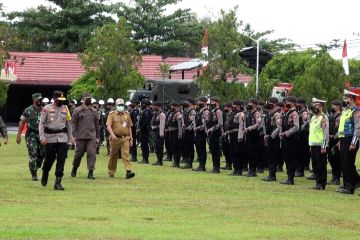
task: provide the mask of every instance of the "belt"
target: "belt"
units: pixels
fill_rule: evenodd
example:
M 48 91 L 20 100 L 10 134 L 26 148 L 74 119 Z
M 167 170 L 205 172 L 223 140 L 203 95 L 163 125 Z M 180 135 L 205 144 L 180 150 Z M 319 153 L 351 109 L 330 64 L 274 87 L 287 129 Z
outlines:
M 66 127 L 62 129 L 52 129 L 45 127 L 44 132 L 45 133 L 50 134 L 65 133 L 67 132 L 67 128 Z
M 155 130 L 159 129 L 159 126 L 151 126 L 152 131 L 153 130 Z
M 227 130 L 225 133 L 225 135 L 232 133 L 237 132 L 240 130 L 238 129 L 234 129 L 230 130 Z
M 178 130 L 178 128 L 170 127 L 169 126 L 168 131 L 173 131 Z
M 129 136 L 130 135 L 125 135 L 119 136 L 121 135 L 115 135 L 116 137 L 122 139 Z

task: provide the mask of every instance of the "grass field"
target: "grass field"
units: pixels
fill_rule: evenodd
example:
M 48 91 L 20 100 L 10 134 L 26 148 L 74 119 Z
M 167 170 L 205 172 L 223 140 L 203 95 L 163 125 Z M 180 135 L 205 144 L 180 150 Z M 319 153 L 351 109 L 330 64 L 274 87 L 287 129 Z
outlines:
M 164 167 L 146 166 L 134 163 L 135 179 L 125 181 L 123 163 L 119 162 L 116 179 L 107 178 L 107 159 L 104 155 L 104 147 L 97 160 L 96 181 L 87 180 L 86 159 L 84 159 L 78 173 L 78 177 L 74 179 L 70 177 L 71 166 L 74 151 L 69 151 L 63 183 L 65 192 L 53 191 L 54 174 L 50 175 L 48 187 L 43 188 L 39 182 L 31 182 L 28 167 L 28 160 L 24 140 L 20 146 L 16 145 L 14 136 L 11 136 L 9 145 L 0 147 L 0 239 L 157 239 L 316 239 L 360 239 L 360 198 L 357 194 L 350 196 L 334 193 L 335 187 L 330 185 L 325 191 L 320 192 L 309 189 L 314 183 L 303 178 L 296 180 L 296 186 L 283 186 L 278 183 L 266 183 L 260 180 L 266 174 L 260 174 L 258 178 L 232 177 L 226 176 L 227 172 L 215 175 L 170 168 L 168 161 Z M 285 179 L 285 174 L 279 174 L 278 179 Z M 210 170 L 211 159 L 207 166 Z M 150 160 L 154 163 L 154 155 Z

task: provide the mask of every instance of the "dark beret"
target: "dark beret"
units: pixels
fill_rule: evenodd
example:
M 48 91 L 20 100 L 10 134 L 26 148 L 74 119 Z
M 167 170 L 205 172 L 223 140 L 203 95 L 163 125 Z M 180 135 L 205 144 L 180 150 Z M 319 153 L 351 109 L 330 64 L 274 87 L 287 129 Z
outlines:
M 342 102 L 338 100 L 334 100 L 330 103 L 337 106 L 342 106 Z
M 284 102 L 280 102 L 279 101 L 278 106 L 282 108 L 283 106 L 284 108 Z
M 274 97 L 270 97 L 269 99 L 268 97 L 268 102 L 278 104 L 279 102 L 278 98 Z
M 210 101 L 214 101 L 215 102 L 220 103 L 220 99 L 217 97 L 212 97 L 211 96 Z
M 200 97 L 199 100 L 201 102 L 205 102 L 205 104 L 208 100 L 208 98 L 206 97 Z
M 291 103 L 296 103 L 296 98 L 293 96 L 288 96 L 286 99 L 286 101 L 293 102 Z
M 175 107 L 179 106 L 179 103 L 175 101 L 173 101 L 172 103 L 171 101 L 171 106 L 175 106 Z
M 227 102 L 226 104 L 225 102 L 225 107 L 232 107 L 232 102 Z
M 162 106 L 162 102 L 160 101 L 156 101 L 152 104 L 155 106 L 160 107 Z
M 258 103 L 257 99 L 253 98 L 251 98 L 251 100 L 250 98 L 248 102 L 252 103 L 253 104 L 257 105 Z
M 234 105 L 241 106 L 245 103 L 244 102 L 240 100 L 234 100 L 233 103 Z
M 190 97 L 188 97 L 187 100 L 188 102 L 194 105 L 196 104 L 196 102 L 194 98 Z
M 303 98 L 298 98 L 297 101 L 297 103 L 302 104 L 306 104 L 306 100 Z

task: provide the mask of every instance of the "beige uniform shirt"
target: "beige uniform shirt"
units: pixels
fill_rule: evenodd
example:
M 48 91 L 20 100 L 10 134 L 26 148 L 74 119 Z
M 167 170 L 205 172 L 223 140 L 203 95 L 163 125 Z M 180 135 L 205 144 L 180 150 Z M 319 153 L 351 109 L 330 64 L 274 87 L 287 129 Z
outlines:
M 59 107 L 54 104 L 47 104 L 43 109 L 41 114 L 39 126 L 39 130 L 40 140 L 42 141 L 46 140 L 49 143 L 67 143 L 72 134 L 70 122 L 71 120 L 71 116 L 69 110 L 66 105 Z M 45 133 L 46 129 L 55 130 L 53 131 L 65 129 L 66 127 L 67 132 L 53 133 Z
M 132 121 L 130 115 L 126 112 L 120 113 L 122 112 L 112 111 L 109 115 L 107 119 L 106 125 L 111 127 L 112 130 L 114 134 L 118 137 L 128 136 L 129 134 L 129 128 L 131 128 L 133 126 Z

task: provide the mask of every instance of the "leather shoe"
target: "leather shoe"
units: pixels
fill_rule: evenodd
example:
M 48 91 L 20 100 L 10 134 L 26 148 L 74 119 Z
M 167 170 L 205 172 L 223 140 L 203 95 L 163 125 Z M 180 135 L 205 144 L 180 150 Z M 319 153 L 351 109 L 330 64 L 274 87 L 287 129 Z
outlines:
M 354 190 L 351 190 L 345 187 L 343 188 L 339 188 L 335 191 L 342 194 L 354 194 Z
M 151 165 L 158 166 L 162 166 L 163 164 L 163 162 L 158 161 L 154 163 Z
M 268 176 L 262 179 L 262 180 L 267 182 L 276 181 L 276 177 L 270 176 Z
M 126 179 L 129 179 L 135 177 L 135 173 L 131 172 L 132 171 L 127 171 L 126 175 Z
M 340 185 L 340 180 L 338 179 L 333 179 L 326 184 L 330 185 Z
M 206 168 L 202 167 L 197 167 L 199 168 L 192 169 L 192 171 L 201 172 L 206 172 Z
M 294 185 L 294 181 L 290 179 L 286 179 L 288 180 L 282 181 L 281 180 L 280 184 L 287 185 Z
M 316 180 L 316 178 L 314 174 L 311 175 L 305 178 L 308 180 Z

